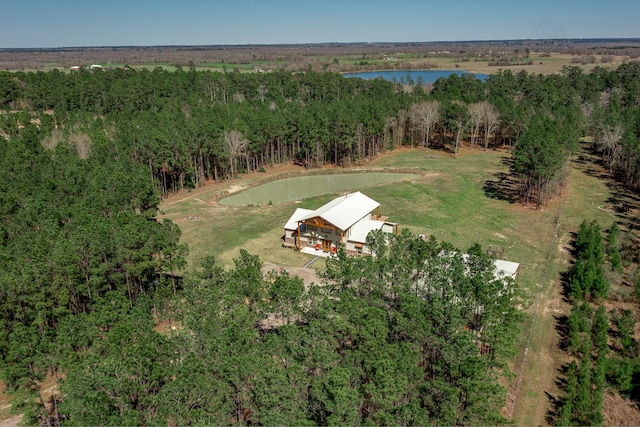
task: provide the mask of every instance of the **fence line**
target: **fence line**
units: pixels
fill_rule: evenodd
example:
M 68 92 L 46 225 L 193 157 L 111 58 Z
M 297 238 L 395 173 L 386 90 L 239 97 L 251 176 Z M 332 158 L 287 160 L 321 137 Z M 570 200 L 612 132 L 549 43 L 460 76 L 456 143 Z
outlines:
M 546 262 L 539 287 L 540 287 L 536 301 L 535 309 L 533 313 L 524 354 L 519 368 L 516 385 L 509 415 L 509 419 L 512 419 L 520 385 L 522 378 L 522 374 L 526 361 L 531 342 L 533 332 L 536 321 L 538 309 L 541 301 L 551 261 L 555 248 L 557 239 L 561 213 L 567 196 L 563 196 L 554 220 L 554 231 L 547 255 Z

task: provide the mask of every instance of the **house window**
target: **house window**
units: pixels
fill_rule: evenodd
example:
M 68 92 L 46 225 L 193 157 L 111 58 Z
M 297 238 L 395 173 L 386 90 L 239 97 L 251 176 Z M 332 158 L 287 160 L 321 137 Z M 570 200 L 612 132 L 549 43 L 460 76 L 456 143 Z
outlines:
M 332 229 L 323 227 L 321 228 L 321 232 L 325 233 L 330 234 L 332 233 Z
M 307 230 L 312 231 L 317 231 L 317 226 L 313 225 L 306 225 Z
M 358 255 L 362 255 L 363 251 L 363 244 L 361 243 L 356 243 L 355 246 L 356 252 Z

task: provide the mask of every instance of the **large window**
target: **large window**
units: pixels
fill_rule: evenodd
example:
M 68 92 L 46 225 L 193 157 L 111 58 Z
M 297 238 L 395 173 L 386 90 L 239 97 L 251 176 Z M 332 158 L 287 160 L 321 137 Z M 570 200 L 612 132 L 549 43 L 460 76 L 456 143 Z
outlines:
M 321 232 L 328 234 L 331 234 L 332 233 L 332 229 L 323 227 L 321 228 Z

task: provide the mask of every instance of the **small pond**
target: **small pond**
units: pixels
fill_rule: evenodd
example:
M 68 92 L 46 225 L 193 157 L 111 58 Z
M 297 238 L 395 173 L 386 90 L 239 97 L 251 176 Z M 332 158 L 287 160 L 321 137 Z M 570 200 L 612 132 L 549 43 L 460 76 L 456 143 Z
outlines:
M 417 178 L 419 174 L 401 173 L 381 173 L 358 173 L 304 176 L 280 179 L 257 187 L 252 188 L 219 200 L 220 205 L 238 206 L 279 204 L 327 194 L 349 191 L 355 191 L 381 184 L 403 181 Z
M 364 79 L 369 79 L 382 78 L 394 82 L 407 82 L 412 81 L 414 84 L 420 81 L 424 84 L 434 83 L 438 78 L 442 77 L 446 78 L 453 74 L 457 74 L 459 76 L 466 74 L 473 74 L 478 80 L 485 81 L 488 76 L 487 74 L 475 74 L 459 70 L 389 70 L 387 71 L 380 71 L 353 73 L 346 73 L 342 75 L 345 77 L 358 77 Z

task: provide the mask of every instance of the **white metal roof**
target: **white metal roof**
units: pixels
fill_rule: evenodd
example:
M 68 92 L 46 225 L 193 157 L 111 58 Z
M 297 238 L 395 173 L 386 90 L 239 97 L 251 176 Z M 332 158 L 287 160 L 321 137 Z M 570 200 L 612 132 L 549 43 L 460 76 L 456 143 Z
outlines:
M 332 224 L 342 230 L 346 230 L 381 205 L 379 203 L 358 191 L 341 196 L 333 200 L 314 211 L 298 219 L 298 221 L 319 217 Z
M 296 208 L 295 212 L 291 216 L 284 226 L 284 229 L 289 230 L 298 230 L 298 221 L 303 217 L 314 211 L 308 209 L 300 208 Z
M 505 278 L 511 278 L 516 279 L 519 270 L 520 264 L 516 262 L 513 262 L 499 259 L 495 259 L 494 264 L 495 268 L 494 273 L 494 278 L 501 280 Z M 456 253 L 453 251 L 446 252 L 442 251 L 439 255 L 453 257 Z M 465 253 L 461 255 L 463 260 L 465 264 L 469 262 L 470 255 Z M 469 268 L 470 267 L 466 266 L 464 271 L 468 274 L 469 272 Z M 428 260 L 424 262 L 429 262 Z
M 376 230 L 380 230 L 386 222 L 374 220 L 362 220 L 355 225 L 351 230 L 348 240 L 360 243 L 366 243 L 366 238 L 370 231 Z
M 495 276 L 498 278 L 508 277 L 515 278 L 519 269 L 520 263 L 512 262 L 504 260 L 496 259 L 495 262 Z

